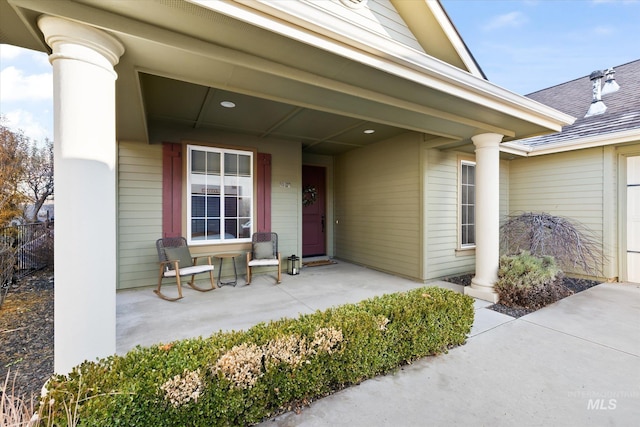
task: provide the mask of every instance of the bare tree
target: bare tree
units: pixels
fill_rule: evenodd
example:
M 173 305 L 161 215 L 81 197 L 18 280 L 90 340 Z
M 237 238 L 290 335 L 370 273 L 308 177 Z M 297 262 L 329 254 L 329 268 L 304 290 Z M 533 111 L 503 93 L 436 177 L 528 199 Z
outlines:
M 36 222 L 38 213 L 48 198 L 53 195 L 54 191 L 53 166 L 53 143 L 49 139 L 45 139 L 45 145 L 41 147 L 33 145 L 25 163 L 25 178 L 23 186 L 25 192 L 30 201 L 33 205 L 33 210 L 30 211 L 30 215 L 25 215 L 28 222 Z
M 19 216 L 22 212 L 22 206 L 26 198 L 20 187 L 21 183 L 24 182 L 25 164 L 25 160 L 28 155 L 28 150 L 29 140 L 21 131 L 15 132 L 4 125 L 4 120 L 0 117 L 0 227 L 7 225 L 13 219 Z
M 566 218 L 543 213 L 528 212 L 515 216 L 510 216 L 501 227 L 501 233 L 500 242 L 503 253 L 507 255 L 515 255 L 525 250 L 538 257 L 552 256 L 565 271 L 582 272 L 589 275 L 601 276 L 605 258 L 601 243 L 587 227 L 575 221 L 571 221 Z

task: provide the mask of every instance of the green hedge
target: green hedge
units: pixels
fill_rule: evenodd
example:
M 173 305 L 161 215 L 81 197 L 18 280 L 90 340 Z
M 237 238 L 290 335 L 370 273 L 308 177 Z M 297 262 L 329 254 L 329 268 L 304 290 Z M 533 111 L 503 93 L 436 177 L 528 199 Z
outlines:
M 57 425 L 66 425 L 70 417 L 65 409 L 76 412 L 82 426 L 182 426 L 251 425 L 345 387 L 393 370 L 404 364 L 425 356 L 446 352 L 450 347 L 464 344 L 473 322 L 473 303 L 471 298 L 445 289 L 428 287 L 374 298 L 355 304 L 349 304 L 292 319 L 259 324 L 246 331 L 217 333 L 208 338 L 189 339 L 145 348 L 139 347 L 123 356 L 115 356 L 78 366 L 67 376 L 55 376 L 48 386 L 49 394 L 41 404 L 50 408 Z

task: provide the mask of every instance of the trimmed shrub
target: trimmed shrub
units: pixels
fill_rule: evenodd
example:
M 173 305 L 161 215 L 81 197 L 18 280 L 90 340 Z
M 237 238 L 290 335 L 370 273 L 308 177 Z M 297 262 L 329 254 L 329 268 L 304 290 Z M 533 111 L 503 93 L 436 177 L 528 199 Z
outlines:
M 246 331 L 220 332 L 206 338 L 197 338 L 135 349 L 123 356 L 114 356 L 76 366 L 68 376 L 54 376 L 48 384 L 48 394 L 41 403 L 51 408 L 51 415 L 58 425 L 66 425 L 65 408 L 75 408 L 80 425 L 89 426 L 130 426 L 135 425 L 184 426 L 250 425 L 300 406 L 345 387 L 393 370 L 416 359 L 445 352 L 450 348 L 464 343 L 473 322 L 473 299 L 446 289 L 428 287 L 374 298 L 355 304 L 349 304 L 290 319 L 258 324 Z
M 556 264 L 554 258 L 548 256 L 538 257 L 531 254 L 526 250 L 517 255 L 507 256 L 501 256 L 498 274 L 498 280 L 494 288 L 499 296 L 499 302 L 508 306 L 536 309 L 547 305 L 573 293 L 562 284 L 563 273 Z

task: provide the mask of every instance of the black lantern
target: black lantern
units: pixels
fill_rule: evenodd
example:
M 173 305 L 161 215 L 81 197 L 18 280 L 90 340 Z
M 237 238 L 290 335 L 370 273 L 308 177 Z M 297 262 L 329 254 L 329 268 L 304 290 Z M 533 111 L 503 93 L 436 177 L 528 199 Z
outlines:
M 300 274 L 301 264 L 301 260 L 298 256 L 294 255 L 291 255 L 288 259 L 288 274 L 291 275 L 296 275 Z

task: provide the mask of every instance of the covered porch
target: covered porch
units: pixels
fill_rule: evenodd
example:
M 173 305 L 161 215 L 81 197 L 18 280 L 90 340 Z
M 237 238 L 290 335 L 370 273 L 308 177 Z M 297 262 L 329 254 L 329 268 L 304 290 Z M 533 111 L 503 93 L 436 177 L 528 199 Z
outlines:
M 139 345 L 144 346 L 201 336 L 206 337 L 217 331 L 243 330 L 259 323 L 284 318 L 295 318 L 300 315 L 348 303 L 354 303 L 380 295 L 405 291 L 426 285 L 425 284 L 343 261 L 337 260 L 335 264 L 315 267 L 303 267 L 301 275 L 289 275 L 283 271 L 281 284 L 275 285 L 275 273 L 263 273 L 252 278 L 251 286 L 246 285 L 244 272 L 239 272 L 238 285 L 234 286 L 223 286 L 211 292 L 201 293 L 185 286 L 183 290 L 184 298 L 177 302 L 170 303 L 159 298 L 152 292 L 153 287 L 130 289 L 116 292 L 116 349 L 118 354 L 123 354 Z M 432 281 L 425 286 L 439 286 L 462 292 L 462 286 L 440 281 Z M 166 280 L 167 292 L 175 291 L 175 285 Z
M 473 296 L 495 301 L 493 289 L 498 263 L 499 146 L 502 142 L 558 131 L 573 118 L 487 82 L 438 2 L 383 1 L 353 9 L 343 2 L 221 2 L 193 1 L 155 3 L 87 0 L 44 2 L 29 0 L 0 0 L 3 31 L 0 42 L 50 52 L 54 84 L 56 214 L 57 234 L 66 238 L 56 242 L 56 372 L 64 373 L 83 360 L 111 355 L 127 320 L 143 314 L 135 305 L 123 312 L 120 293 L 116 307 L 115 289 L 151 285 L 158 271 L 152 243 L 162 235 L 186 235 L 192 223 L 188 162 L 190 146 L 219 154 L 234 150 L 272 160 L 266 174 L 254 166 L 249 196 L 257 200 L 269 193 L 269 203 L 255 203 L 241 222 L 259 230 L 258 219 L 265 218 L 265 230 L 279 233 L 282 255 L 303 253 L 302 165 L 327 168 L 326 243 L 325 253 L 422 281 L 441 276 L 438 267 L 448 262 L 460 271 L 475 262 Z M 455 160 L 459 153 L 477 158 L 477 256 L 458 257 Z M 186 310 L 183 323 L 176 307 L 159 307 L 153 316 L 165 312 L 175 316 L 164 330 L 182 329 L 191 331 L 199 310 Z M 248 238 L 234 235 L 230 241 L 199 244 L 203 253 L 247 250 Z M 317 286 L 330 302 L 332 278 L 324 278 Z M 209 298 L 244 292 L 244 288 L 215 290 Z M 145 334 L 150 318 L 139 321 Z M 431 230 L 444 231 L 446 236 L 429 234 Z M 249 289 L 255 295 L 259 281 Z M 243 302 L 234 311 L 247 310 Z M 258 311 L 271 312 L 261 303 Z

